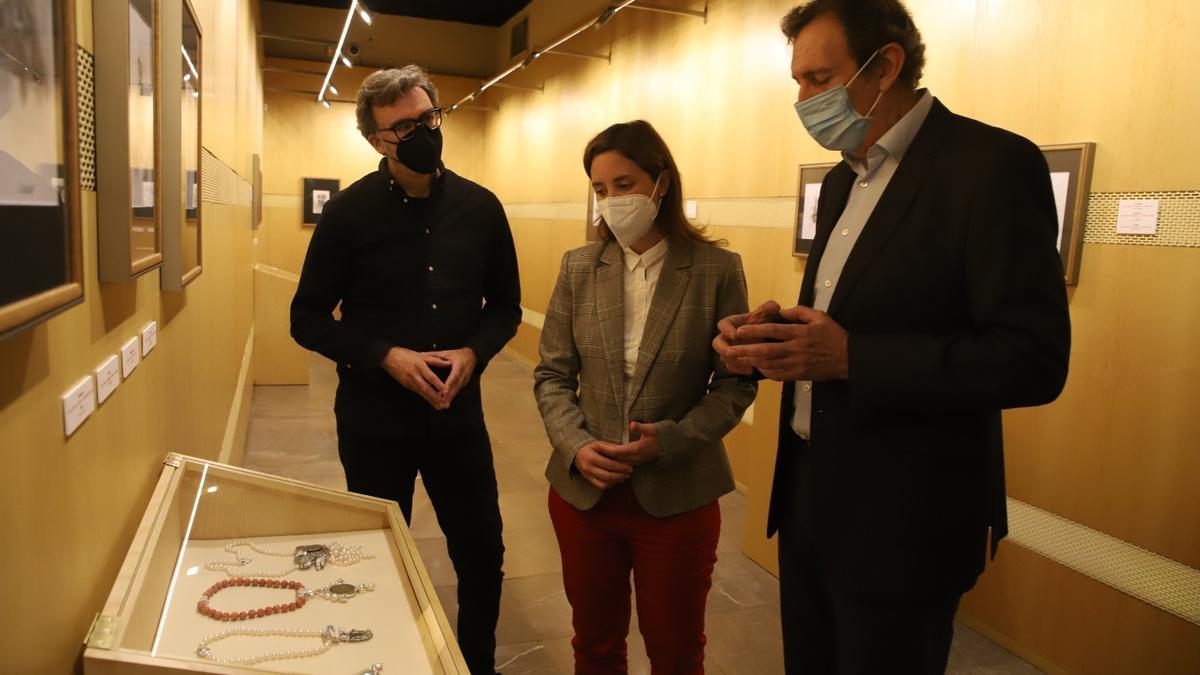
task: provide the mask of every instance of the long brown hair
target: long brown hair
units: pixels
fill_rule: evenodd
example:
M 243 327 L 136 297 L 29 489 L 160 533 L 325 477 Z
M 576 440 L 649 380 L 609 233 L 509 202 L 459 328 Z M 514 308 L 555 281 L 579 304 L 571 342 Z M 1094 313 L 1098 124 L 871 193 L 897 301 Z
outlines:
M 647 121 L 638 120 L 630 122 L 614 124 L 598 134 L 587 144 L 583 157 L 583 167 L 590 178 L 592 162 L 597 155 L 611 151 L 619 152 L 656 180 L 665 171 L 669 180 L 667 191 L 662 197 L 661 204 L 655 221 L 667 238 L 685 238 L 712 245 L 727 246 L 727 240 L 710 238 L 702 228 L 697 228 L 688 221 L 683 210 L 681 179 L 676 163 L 665 142 L 655 129 Z M 608 241 L 614 237 L 605 223 L 600 233 L 603 240 Z

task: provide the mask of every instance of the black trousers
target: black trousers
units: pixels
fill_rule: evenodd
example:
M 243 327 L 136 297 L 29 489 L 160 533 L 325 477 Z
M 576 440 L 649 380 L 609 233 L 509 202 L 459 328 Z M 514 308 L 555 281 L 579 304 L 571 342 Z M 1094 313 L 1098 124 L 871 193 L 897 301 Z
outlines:
M 886 673 L 936 674 L 945 672 L 953 637 L 954 618 L 962 594 L 935 597 L 877 598 L 860 596 L 843 581 L 833 582 L 824 562 L 821 549 L 813 542 L 798 490 L 792 489 L 785 500 L 780 501 L 779 538 L 780 592 L 785 671 L 789 675 L 860 675 Z M 794 448 L 781 447 L 780 452 L 796 453 L 778 460 L 782 470 L 789 472 L 786 484 L 794 488 L 805 483 L 804 441 L 794 437 Z
M 503 574 L 502 522 L 498 504 L 498 491 L 489 439 L 481 418 L 478 424 L 463 425 L 461 420 L 451 422 L 433 411 L 427 420 L 402 436 L 380 436 L 338 424 L 339 453 L 350 491 L 398 501 L 406 522 L 411 522 L 415 477 L 420 473 L 442 531 L 446 536 L 448 551 L 458 578 L 458 605 L 457 637 L 471 675 L 494 675 L 495 632 L 499 614 Z

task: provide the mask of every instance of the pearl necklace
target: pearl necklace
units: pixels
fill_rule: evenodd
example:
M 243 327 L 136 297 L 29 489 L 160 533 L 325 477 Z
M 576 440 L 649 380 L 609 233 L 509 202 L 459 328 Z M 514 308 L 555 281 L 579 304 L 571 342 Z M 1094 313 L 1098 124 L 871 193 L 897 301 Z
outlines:
M 334 602 L 344 602 L 360 593 L 374 590 L 374 584 L 363 584 L 355 585 L 346 583 L 340 578 L 333 584 L 317 589 L 307 589 L 299 582 L 270 579 L 246 578 L 236 577 L 218 582 L 205 591 L 197 604 L 197 611 L 213 619 L 224 621 L 238 621 L 294 611 L 304 606 L 309 598 L 317 597 Z M 295 590 L 295 600 L 289 603 L 238 612 L 226 612 L 213 609 L 209 604 L 210 599 L 217 593 L 228 587 L 262 587 Z
M 341 546 L 335 542 L 328 546 L 319 544 L 297 546 L 290 552 L 266 548 L 252 542 L 244 540 L 227 544 L 224 549 L 235 556 L 235 560 L 213 561 L 205 564 L 205 568 L 211 571 L 224 571 L 229 577 L 261 577 L 278 578 L 288 575 L 297 570 L 311 569 L 322 570 L 328 564 L 339 566 L 348 566 L 366 559 L 374 559 L 374 555 L 363 552 L 361 546 Z M 251 563 L 251 559 L 238 555 L 238 548 L 247 546 L 255 552 L 263 555 L 279 557 L 289 557 L 293 559 L 293 565 L 288 569 L 271 571 L 253 571 L 230 568 L 242 568 Z
M 323 630 L 265 629 L 230 629 L 203 639 L 194 653 L 201 658 L 214 662 L 241 665 L 254 665 L 268 661 L 314 657 L 324 653 L 339 643 L 368 641 L 374 636 L 371 630 L 352 629 L 348 631 L 337 629 L 330 624 Z M 254 656 L 234 658 L 220 658 L 213 655 L 211 645 L 221 640 L 234 636 L 255 637 L 321 638 L 321 645 L 308 649 L 286 650 L 274 651 Z

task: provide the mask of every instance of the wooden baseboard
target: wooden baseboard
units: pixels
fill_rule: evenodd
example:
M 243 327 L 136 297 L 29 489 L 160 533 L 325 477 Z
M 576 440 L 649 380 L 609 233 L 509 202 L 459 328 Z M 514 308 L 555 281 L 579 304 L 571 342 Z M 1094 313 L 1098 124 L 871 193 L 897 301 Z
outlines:
M 248 425 L 253 395 L 253 378 L 255 327 L 251 326 L 245 346 L 237 383 L 227 420 L 218 461 L 224 463 L 239 466 L 243 463 Z

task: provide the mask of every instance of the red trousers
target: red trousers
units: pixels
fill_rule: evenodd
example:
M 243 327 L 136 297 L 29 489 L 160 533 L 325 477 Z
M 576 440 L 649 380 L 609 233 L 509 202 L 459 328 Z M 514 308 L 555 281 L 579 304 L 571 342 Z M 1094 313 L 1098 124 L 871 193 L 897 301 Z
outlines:
M 631 615 L 631 571 L 636 591 L 638 617 L 653 675 L 690 675 L 703 673 L 705 607 L 716 557 L 720 526 L 720 513 L 717 501 L 690 512 L 664 518 L 652 517 L 640 507 L 628 482 L 608 490 L 593 509 L 580 512 L 562 499 L 552 487 L 549 491 L 549 510 L 561 552 L 565 591 L 573 610 L 575 675 L 604 675 L 627 672 L 627 638 Z

